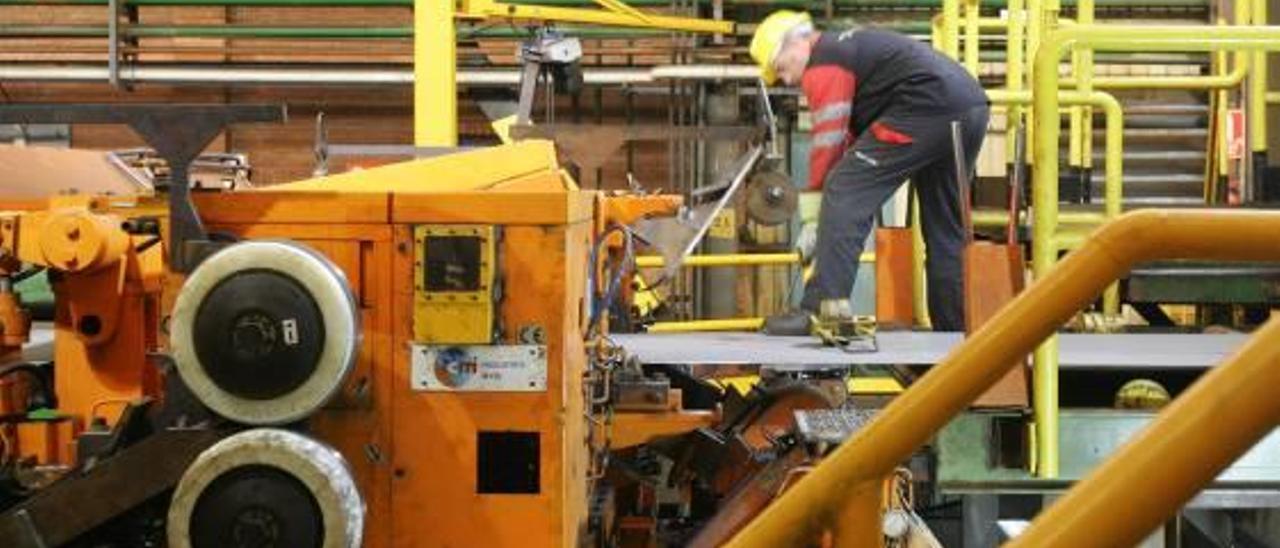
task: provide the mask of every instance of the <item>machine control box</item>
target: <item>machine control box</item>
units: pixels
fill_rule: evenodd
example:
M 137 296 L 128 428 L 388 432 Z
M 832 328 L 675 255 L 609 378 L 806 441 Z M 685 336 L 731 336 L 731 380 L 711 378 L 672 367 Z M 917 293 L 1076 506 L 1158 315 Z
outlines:
M 492 342 L 495 330 L 496 252 L 497 228 L 485 225 L 421 225 L 414 228 L 414 342 L 429 344 L 484 344 Z
M 437 346 L 413 345 L 411 349 L 411 388 L 417 391 L 440 392 L 541 392 L 547 389 L 547 346 L 539 345 L 476 346 Z

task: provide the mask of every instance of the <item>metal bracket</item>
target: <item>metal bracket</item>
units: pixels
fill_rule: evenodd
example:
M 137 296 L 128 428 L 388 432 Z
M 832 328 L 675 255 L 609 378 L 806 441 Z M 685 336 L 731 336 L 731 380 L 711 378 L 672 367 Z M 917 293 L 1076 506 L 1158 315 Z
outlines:
M 192 269 L 211 244 L 190 198 L 189 173 L 191 163 L 210 142 L 230 124 L 248 122 L 284 122 L 288 116 L 284 105 L 217 105 L 187 104 L 183 105 L 147 104 L 12 104 L 0 106 L 0 123 L 126 124 L 168 163 L 171 173 L 168 187 L 170 266 L 175 272 L 186 273 Z
M 107 4 L 108 10 L 108 78 L 111 85 L 116 88 L 120 88 L 121 84 L 119 76 L 120 54 L 119 48 L 120 44 L 119 27 L 121 0 L 108 0 Z
M 757 144 L 737 159 L 731 168 L 725 171 L 718 186 L 723 186 L 725 190 L 718 200 L 682 210 L 680 214 L 673 218 L 642 219 L 635 224 L 635 231 L 640 238 L 658 250 L 664 258 L 664 277 L 670 279 L 678 273 L 683 261 L 698 245 L 715 219 L 736 194 L 764 154 L 763 145 Z

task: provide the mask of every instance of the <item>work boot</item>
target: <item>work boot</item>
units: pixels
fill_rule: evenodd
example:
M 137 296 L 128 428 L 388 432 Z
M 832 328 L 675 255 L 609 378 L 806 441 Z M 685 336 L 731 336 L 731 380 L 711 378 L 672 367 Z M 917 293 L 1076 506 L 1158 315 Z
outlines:
M 768 335 L 775 336 L 806 336 L 811 335 L 812 323 L 811 313 L 802 309 L 771 315 L 764 321 L 763 332 Z

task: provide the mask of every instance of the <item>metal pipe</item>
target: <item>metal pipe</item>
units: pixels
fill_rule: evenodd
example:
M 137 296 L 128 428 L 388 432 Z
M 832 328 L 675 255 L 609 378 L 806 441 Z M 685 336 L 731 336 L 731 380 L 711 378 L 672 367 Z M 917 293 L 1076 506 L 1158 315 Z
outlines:
M 1273 237 L 1280 228 L 1280 212 L 1233 210 L 1143 210 L 1127 214 L 1101 227 L 1085 245 L 1065 258 L 1057 268 L 1040 278 L 885 407 L 867 424 L 770 505 L 727 544 L 732 548 L 794 546 L 810 542 L 838 516 L 852 496 L 879 497 L 879 490 L 858 494 L 858 487 L 887 475 L 1005 373 L 1015 362 L 1134 265 L 1148 260 L 1181 258 L 1264 261 L 1280 259 L 1280 239 Z M 881 529 L 877 523 L 863 525 L 869 546 L 877 545 Z M 1217 413 L 1221 422 L 1220 407 L 1205 408 L 1206 413 Z M 1259 382 L 1258 391 L 1272 385 Z M 1134 474 L 1149 481 L 1150 474 Z M 1117 492 L 1133 496 L 1133 490 Z M 1117 520 L 1128 514 L 1117 512 Z
M 736 319 L 724 319 L 660 322 L 656 322 L 648 327 L 647 332 L 654 333 L 708 332 L 713 331 L 759 331 L 763 326 L 764 318 L 738 318 Z
M 364 7 L 413 7 L 413 0 L 123 0 L 122 5 L 149 6 L 250 6 L 281 7 L 339 7 L 343 6 Z M 839 8 L 863 9 L 868 8 L 940 8 L 947 0 L 831 0 L 830 4 Z M 1160 7 L 1183 8 L 1208 8 L 1209 0 L 1100 0 L 1098 6 L 1112 8 L 1156 8 Z M 108 0 L 0 0 L 0 6 L 71 5 L 106 5 Z M 819 11 L 829 4 L 825 0 L 768 0 L 767 5 L 778 8 L 787 7 L 807 9 Z M 584 7 L 597 5 L 591 0 L 537 0 L 533 1 L 515 0 L 511 4 Z M 628 0 L 627 4 L 634 7 L 670 7 L 670 0 Z M 719 0 L 728 5 L 761 6 L 761 2 L 754 0 Z M 1004 8 L 1007 3 L 1003 0 L 980 0 L 983 8 Z M 699 5 L 710 5 L 717 0 L 688 0 Z M 1074 6 L 1077 0 L 1064 0 L 1063 5 Z
M 1267 92 L 1265 96 L 1268 103 L 1273 104 L 1280 104 L 1280 92 Z
M 1115 90 L 1144 89 L 1211 90 L 1232 88 L 1240 86 L 1248 73 L 1250 64 L 1249 55 L 1244 52 L 1237 52 L 1231 71 L 1225 74 L 1214 74 L 1202 76 L 1177 76 L 1169 77 L 1147 76 L 1097 76 L 1092 78 L 1092 84 L 1094 88 Z M 1253 8 L 1254 0 L 1235 0 L 1233 17 L 1236 25 L 1248 25 L 1254 23 Z M 1075 77 L 1061 80 L 1060 84 L 1065 87 L 1080 87 Z
M 413 36 L 413 26 L 378 27 L 374 26 L 311 26 L 205 25 L 128 25 L 121 28 L 119 35 L 134 37 L 270 38 L 289 39 L 407 39 Z M 95 38 L 109 36 L 108 26 L 86 25 L 0 25 L 0 37 L 7 38 L 37 37 L 78 38 Z M 630 29 L 569 25 L 556 28 L 569 35 L 587 38 L 643 37 L 664 36 L 670 33 L 646 29 Z M 526 38 L 529 34 L 526 29 L 508 26 L 461 26 L 457 33 L 460 38 Z
M 393 68 L 295 67 L 268 67 L 245 65 L 125 65 L 120 68 L 120 81 L 142 83 L 253 85 L 361 85 L 413 84 L 412 70 Z M 753 81 L 758 78 L 758 68 L 746 65 L 681 65 L 629 69 L 584 69 L 584 83 L 597 85 L 645 84 L 668 80 L 730 80 Z M 90 82 L 106 80 L 109 76 L 105 65 L 41 65 L 14 63 L 0 66 L 0 81 Z M 518 70 L 459 70 L 455 84 L 466 86 L 513 86 L 519 83 Z
M 1255 50 L 1252 56 L 1250 69 L 1251 73 L 1248 96 L 1247 111 L 1247 125 L 1249 129 L 1249 142 L 1255 161 L 1252 167 L 1255 174 L 1254 180 L 1261 180 L 1257 176 L 1266 165 L 1257 165 L 1260 157 L 1264 163 L 1268 147 L 1267 138 L 1267 109 L 1266 96 L 1268 89 L 1268 68 L 1266 50 Z M 1268 25 L 1268 0 L 1254 0 L 1252 16 L 1256 25 Z
M 1025 0 L 1009 0 L 1006 30 L 1006 88 L 1011 94 L 1024 90 L 1025 18 Z M 1006 164 L 1015 166 L 1021 162 L 1022 158 L 1014 158 L 1016 151 L 1017 133 L 1023 128 L 1023 108 L 1019 105 L 1012 105 L 1005 111 L 1006 125 Z
M 1033 105 L 1036 169 L 1034 173 L 1033 231 L 1032 262 L 1034 276 L 1041 277 L 1052 274 L 1057 257 L 1054 236 L 1058 222 L 1058 182 L 1057 147 L 1060 129 L 1054 116 L 1059 108 L 1059 83 L 1058 64 L 1066 48 L 1075 45 L 1098 50 L 1129 51 L 1205 51 L 1258 49 L 1273 50 L 1280 49 L 1280 27 L 1259 26 L 1243 27 L 1214 27 L 1183 25 L 1153 26 L 1124 25 L 1080 26 L 1052 30 L 1036 54 L 1032 77 L 1035 92 Z M 1038 460 L 1042 477 L 1055 477 L 1058 469 L 1057 388 L 1057 340 L 1052 336 L 1035 351 L 1035 398 Z
M 717 254 L 689 255 L 682 261 L 681 266 L 687 268 L 706 267 L 742 266 L 796 265 L 800 263 L 802 257 L 797 253 L 743 253 L 739 254 Z M 661 268 L 666 265 L 664 258 L 659 255 L 641 255 L 636 258 L 636 268 Z M 858 259 L 863 263 L 874 262 L 876 258 L 875 252 L 863 252 Z
M 1280 315 L 1267 321 L 1238 351 L 1210 371 L 1160 413 L 1153 422 L 1033 520 L 1030 528 L 1010 542 L 1009 547 L 1084 546 L 1103 540 L 1111 546 L 1135 546 L 1164 522 L 1221 472 L 1263 438 L 1280 422 L 1280 401 L 1272 389 L 1280 379 Z M 1223 410 L 1230 410 L 1230 427 L 1223 427 Z M 1132 504 L 1134 493 L 1147 493 L 1140 504 Z
M 964 64 L 972 76 L 978 77 L 979 63 L 980 36 L 979 25 L 980 7 L 977 0 L 964 0 L 965 37 Z
M 975 226 L 988 227 L 999 227 L 1006 226 L 1009 221 L 1009 214 L 1006 210 L 984 209 L 986 210 L 975 209 L 972 213 L 972 221 Z M 1108 218 L 1105 213 L 1091 212 L 1061 212 L 1059 218 L 1060 224 L 1065 225 L 1077 224 L 1082 225 L 1100 225 L 1107 222 Z

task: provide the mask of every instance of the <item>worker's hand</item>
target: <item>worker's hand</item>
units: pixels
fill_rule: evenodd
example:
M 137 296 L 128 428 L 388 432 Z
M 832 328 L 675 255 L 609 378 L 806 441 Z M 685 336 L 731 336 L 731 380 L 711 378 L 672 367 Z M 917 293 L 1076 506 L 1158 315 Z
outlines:
M 797 210 L 801 221 L 801 227 L 794 241 L 793 249 L 801 255 L 802 262 L 806 264 L 811 263 L 816 246 L 818 222 L 822 196 L 821 192 L 802 192 L 799 197 Z
M 816 246 L 817 234 L 817 222 L 803 223 L 793 245 L 793 250 L 801 255 L 801 263 L 806 264 L 811 263 Z

